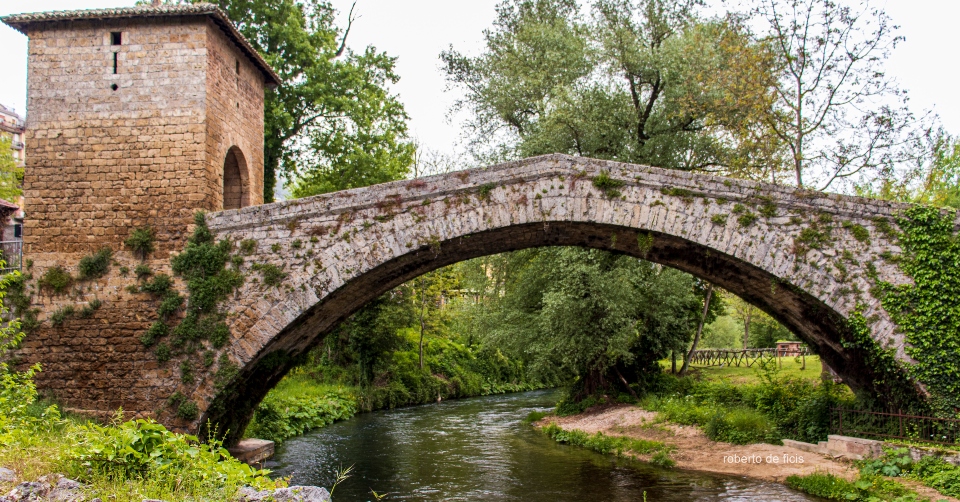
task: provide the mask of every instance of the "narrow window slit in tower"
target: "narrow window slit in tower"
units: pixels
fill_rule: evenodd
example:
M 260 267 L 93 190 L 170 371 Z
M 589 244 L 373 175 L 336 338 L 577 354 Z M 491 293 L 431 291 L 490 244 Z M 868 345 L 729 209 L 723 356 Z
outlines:
M 236 74 L 238 74 L 239 76 L 240 71 L 240 67 L 239 60 L 236 60 L 235 63 Z
M 113 56 L 113 74 L 117 74 L 118 72 L 118 53 L 114 51 Z

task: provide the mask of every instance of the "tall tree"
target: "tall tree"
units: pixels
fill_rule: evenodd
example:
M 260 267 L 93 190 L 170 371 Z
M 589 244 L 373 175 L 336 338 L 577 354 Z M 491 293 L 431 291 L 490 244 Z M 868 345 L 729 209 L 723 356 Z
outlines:
M 750 127 L 772 100 L 772 58 L 763 44 L 756 44 L 738 18 L 704 21 L 697 19 L 694 0 L 596 0 L 589 20 L 584 18 L 573 0 L 515 0 L 501 3 L 493 29 L 485 31 L 486 49 L 479 57 L 468 57 L 451 48 L 441 55 L 450 84 L 465 89 L 465 98 L 457 105 L 472 112 L 471 128 L 475 145 L 488 147 L 488 154 L 505 158 L 558 152 L 641 163 L 684 170 L 701 169 L 728 171 L 768 168 L 772 163 L 759 160 L 778 149 L 768 141 L 757 141 Z
M 683 350 L 688 343 L 699 318 L 701 305 L 692 276 L 629 257 L 597 250 L 576 248 L 545 248 L 511 254 L 516 273 L 507 285 L 498 314 L 498 321 L 487 335 L 487 340 L 522 358 L 536 375 L 550 376 L 559 369 L 575 385 L 571 396 L 577 399 L 605 390 L 632 391 L 629 384 L 642 383 L 646 376 L 659 370 L 657 361 L 673 350 Z
M 753 14 L 767 24 L 769 44 L 776 56 L 779 78 L 776 82 L 776 104 L 766 116 L 765 122 L 789 150 L 789 160 L 797 186 L 824 190 L 837 181 L 875 174 L 911 157 L 911 136 L 917 122 L 906 106 L 906 96 L 885 73 L 883 64 L 902 37 L 895 35 L 896 27 L 883 11 L 866 3 L 855 9 L 830 0 L 760 0 Z
M 316 0 L 215 0 L 243 34 L 277 72 L 284 83 L 276 89 L 267 91 L 265 104 L 264 199 L 272 202 L 277 179 L 284 177 L 292 182 L 293 195 L 299 197 L 395 180 L 405 176 L 413 160 L 414 147 L 407 137 L 407 116 L 401 102 L 386 88 L 400 79 L 394 71 L 395 59 L 369 45 L 362 53 L 354 53 L 346 43 L 353 20 L 352 9 L 345 30 L 335 26 L 335 11 L 329 3 Z

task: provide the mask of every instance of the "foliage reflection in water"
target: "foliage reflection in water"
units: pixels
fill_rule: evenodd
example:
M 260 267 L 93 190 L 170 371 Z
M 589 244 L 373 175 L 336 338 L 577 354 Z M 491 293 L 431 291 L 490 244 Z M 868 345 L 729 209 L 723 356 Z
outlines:
M 339 500 L 372 500 L 371 489 L 379 493 L 390 492 L 386 500 L 407 500 L 638 501 L 646 491 L 648 501 L 725 500 L 801 501 L 818 500 L 792 491 L 782 485 L 743 479 L 661 469 L 648 464 L 558 444 L 520 421 L 531 411 L 549 410 L 559 397 L 558 391 L 538 391 L 476 398 L 364 414 L 285 442 L 269 466 L 277 476 L 293 476 L 292 483 L 330 486 L 341 467 L 353 466 L 352 477 L 337 486 L 335 496 Z

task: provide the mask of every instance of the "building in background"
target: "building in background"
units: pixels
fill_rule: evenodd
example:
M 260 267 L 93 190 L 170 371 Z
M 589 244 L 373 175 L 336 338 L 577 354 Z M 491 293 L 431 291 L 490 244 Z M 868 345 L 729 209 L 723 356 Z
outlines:
M 25 123 L 23 118 L 12 109 L 0 104 L 0 137 L 7 137 L 11 138 L 13 155 L 18 164 L 22 166 L 25 161 L 24 154 L 25 150 L 24 139 Z
M 4 267 L 0 267 L 0 273 L 13 269 L 20 269 L 20 263 L 24 213 L 23 209 L 24 203 L 23 197 L 19 196 L 16 200 L 7 201 L 0 198 L 0 258 L 6 262 Z M 13 109 L 0 104 L 0 138 L 10 138 L 12 153 L 15 161 L 19 167 L 23 168 L 25 164 L 25 146 L 24 142 L 25 120 Z

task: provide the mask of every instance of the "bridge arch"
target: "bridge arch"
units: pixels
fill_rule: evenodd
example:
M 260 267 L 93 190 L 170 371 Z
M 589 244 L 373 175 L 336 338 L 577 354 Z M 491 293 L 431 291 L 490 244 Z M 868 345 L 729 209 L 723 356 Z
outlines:
M 882 347 L 892 349 L 900 361 L 909 362 L 902 337 L 869 290 L 873 276 L 897 284 L 908 280 L 895 265 L 876 259 L 883 251 L 900 252 L 896 244 L 884 238 L 883 225 L 903 208 L 891 203 L 554 154 L 477 170 L 405 181 L 208 215 L 208 225 L 219 238 L 256 241 L 256 250 L 245 259 L 244 268 L 268 262 L 283 267 L 288 275 L 280 287 L 268 287 L 250 280 L 226 306 L 232 338 L 225 351 L 235 369 L 228 381 L 215 381 L 212 374 L 184 392 L 201 406 L 201 417 L 187 426 L 195 430 L 208 419 L 236 437 L 243 431 L 257 404 L 299 358 L 340 322 L 382 293 L 423 273 L 470 258 L 532 247 L 565 245 L 603 249 L 642 258 L 685 271 L 727 289 L 773 316 L 804 340 L 854 389 L 882 396 L 897 387 L 923 392 L 904 379 L 890 382 L 867 363 L 869 347 L 848 343 L 855 340 L 845 321 L 856 312 L 871 320 L 871 336 Z

